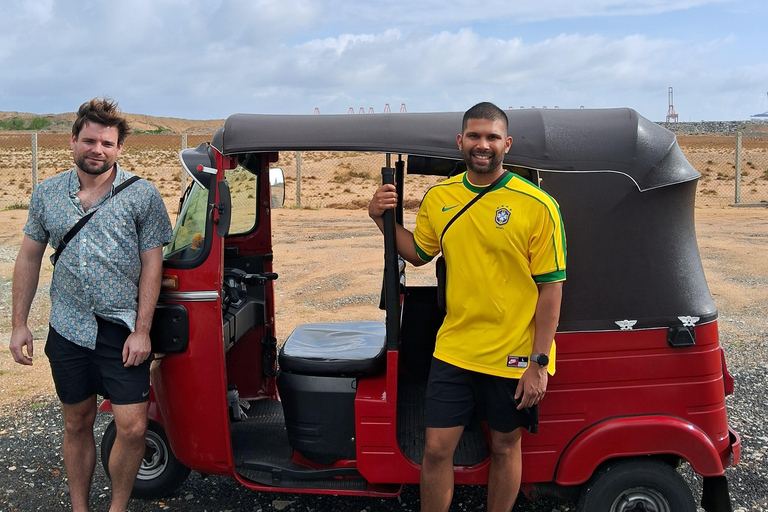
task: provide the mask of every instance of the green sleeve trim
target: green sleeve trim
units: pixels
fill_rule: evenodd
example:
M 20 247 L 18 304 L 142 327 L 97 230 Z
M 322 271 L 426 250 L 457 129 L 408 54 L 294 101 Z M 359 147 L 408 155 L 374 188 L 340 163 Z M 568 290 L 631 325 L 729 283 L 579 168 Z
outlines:
M 414 242 L 414 246 L 419 257 L 421 259 L 425 262 L 430 262 L 433 258 L 434 257 L 427 254 Z
M 562 281 L 566 279 L 566 270 L 558 270 L 553 272 L 546 274 L 535 276 L 532 277 L 536 283 L 550 283 Z

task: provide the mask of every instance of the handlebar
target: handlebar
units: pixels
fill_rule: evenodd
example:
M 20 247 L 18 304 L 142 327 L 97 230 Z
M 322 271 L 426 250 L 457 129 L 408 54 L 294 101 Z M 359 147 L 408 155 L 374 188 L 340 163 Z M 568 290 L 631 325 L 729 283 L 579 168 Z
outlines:
M 239 269 L 226 269 L 224 275 L 224 280 L 231 286 L 242 288 L 246 285 L 263 285 L 278 278 L 278 274 L 271 272 L 249 274 Z

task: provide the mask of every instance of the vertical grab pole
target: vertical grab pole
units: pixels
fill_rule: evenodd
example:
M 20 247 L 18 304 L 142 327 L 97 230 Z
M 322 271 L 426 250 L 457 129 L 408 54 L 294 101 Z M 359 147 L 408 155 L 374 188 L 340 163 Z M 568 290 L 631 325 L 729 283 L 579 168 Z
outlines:
M 405 163 L 402 158 L 402 155 L 399 155 L 398 160 L 395 164 L 395 179 L 396 189 L 398 196 L 398 206 L 396 210 L 396 218 L 395 220 L 398 224 L 403 225 L 403 211 L 404 189 L 404 175 Z
M 397 350 L 400 333 L 400 308 L 399 285 L 399 269 L 396 239 L 395 210 L 385 210 L 383 218 L 384 222 L 384 242 L 385 256 L 384 279 L 386 322 L 386 337 L 387 350 Z M 385 167 L 381 171 L 383 184 L 395 184 L 395 168 Z

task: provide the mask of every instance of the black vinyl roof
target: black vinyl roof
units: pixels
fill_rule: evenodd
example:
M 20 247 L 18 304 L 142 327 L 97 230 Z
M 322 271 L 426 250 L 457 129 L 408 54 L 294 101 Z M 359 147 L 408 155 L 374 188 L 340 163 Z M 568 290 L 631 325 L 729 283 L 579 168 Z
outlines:
M 672 132 L 644 118 L 631 108 L 615 109 L 539 109 L 507 111 L 513 144 L 504 162 L 545 171 L 576 172 L 612 172 L 624 174 L 642 191 L 698 179 L 701 175 L 685 160 Z M 224 155 L 255 152 L 290 151 L 334 151 L 377 152 L 461 159 L 455 140 L 461 129 L 462 112 L 443 113 L 356 114 L 336 115 L 280 115 L 236 114 L 229 117 L 224 127 L 215 134 L 211 145 Z

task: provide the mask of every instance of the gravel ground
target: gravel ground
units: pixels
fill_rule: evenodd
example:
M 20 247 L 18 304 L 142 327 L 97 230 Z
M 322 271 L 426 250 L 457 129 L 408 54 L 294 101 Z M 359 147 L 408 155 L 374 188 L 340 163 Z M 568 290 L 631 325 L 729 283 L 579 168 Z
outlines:
M 62 419 L 58 403 L 50 397 L 39 397 L 19 408 L 15 414 L 7 414 L 0 418 L 0 512 L 69 510 L 69 499 L 61 448 Z M 385 499 L 253 492 L 238 484 L 233 478 L 202 475 L 194 471 L 180 489 L 174 495 L 162 500 L 132 500 L 129 506 L 130 512 L 145 512 L 163 510 L 202 512 L 226 511 L 235 512 L 257 511 L 316 512 L 361 511 L 396 511 L 407 512 L 419 510 L 418 486 L 405 486 L 400 497 Z M 483 510 L 485 506 L 485 489 L 475 486 L 458 486 L 452 510 L 457 511 Z M 96 468 L 90 499 L 92 510 L 108 510 L 110 491 L 109 482 L 99 460 Z M 518 512 L 529 511 L 546 512 L 575 510 L 574 504 L 541 500 L 533 504 L 522 498 L 514 510 Z M 95 435 L 98 442 L 112 416 L 99 412 L 95 427 Z
M 0 418 L 0 511 L 56 511 L 69 509 L 68 493 L 61 451 L 62 420 L 58 403 L 50 397 L 36 397 Z M 736 320 L 720 318 L 725 327 L 722 334 L 732 374 L 736 381 L 736 391 L 728 400 L 730 424 L 740 433 L 742 441 L 742 457 L 739 465 L 727 471 L 735 512 L 768 511 L 768 482 L 765 477 L 768 464 L 768 391 L 765 386 L 768 381 L 768 340 L 765 335 L 747 351 L 740 349 L 727 325 L 732 323 L 740 325 Z M 320 512 L 343 511 L 417 511 L 419 506 L 417 486 L 405 486 L 399 499 L 389 499 L 260 493 L 243 488 L 233 478 L 206 476 L 193 472 L 178 492 L 164 500 L 132 500 L 129 509 L 134 512 L 165 510 L 200 512 L 229 511 L 234 512 L 257 511 Z M 484 510 L 485 491 L 479 487 L 462 486 L 457 488 L 452 511 Z M 94 510 L 107 510 L 109 500 L 109 482 L 99 462 L 96 471 L 90 501 Z M 514 511 L 563 512 L 575 510 L 574 503 L 543 500 L 531 503 L 521 498 Z M 99 413 L 95 430 L 96 440 L 100 439 L 104 429 L 111 419 L 110 415 Z M 681 470 L 696 492 L 700 492 L 700 479 L 685 467 Z M 758 365 L 746 363 L 760 361 Z

